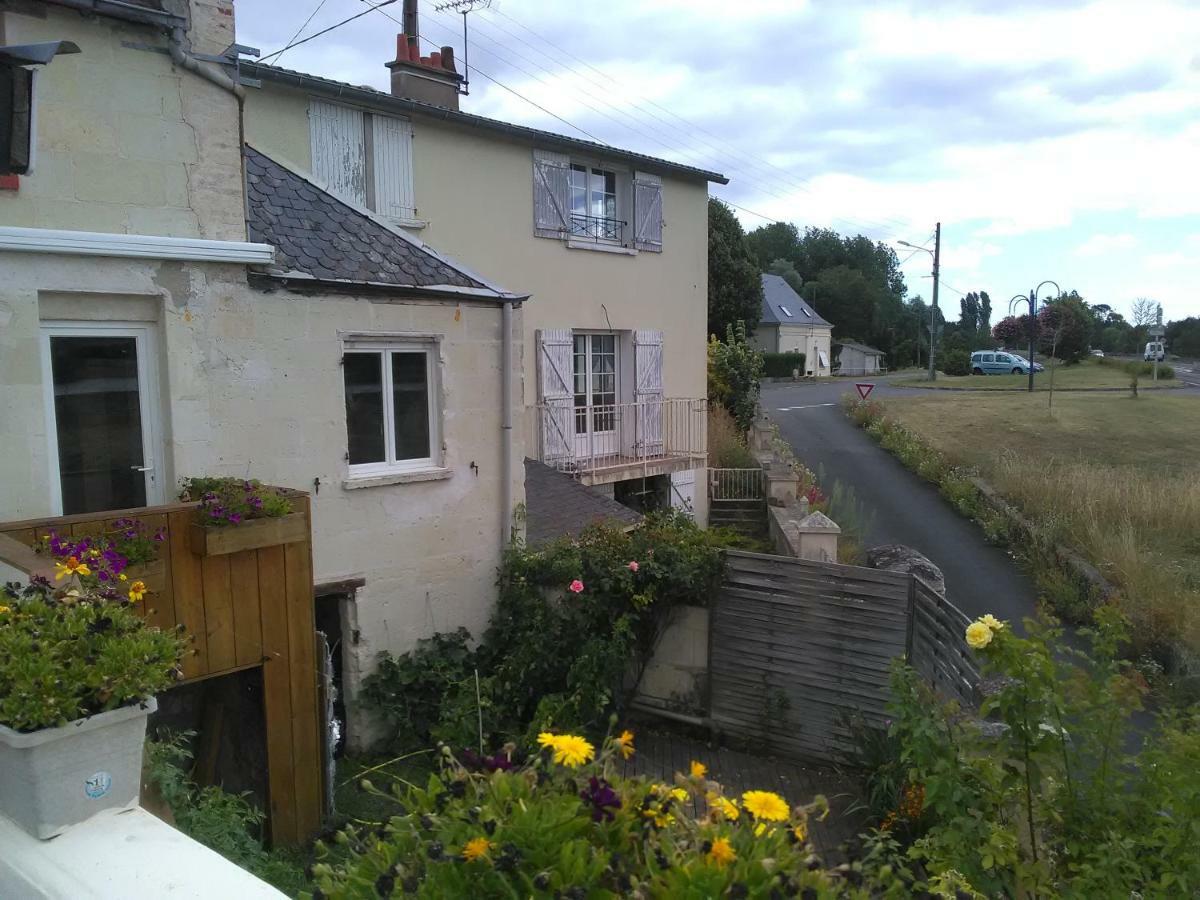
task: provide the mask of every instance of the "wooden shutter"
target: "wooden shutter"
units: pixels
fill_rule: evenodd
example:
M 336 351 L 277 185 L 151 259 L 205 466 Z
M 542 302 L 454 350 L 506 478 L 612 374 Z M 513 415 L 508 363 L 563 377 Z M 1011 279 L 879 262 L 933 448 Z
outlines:
M 640 453 L 652 456 L 661 455 L 664 449 L 663 438 L 664 401 L 663 382 L 663 332 L 653 330 L 639 330 L 634 332 L 635 358 L 635 401 L 638 405 L 638 436 L 637 443 Z
M 334 195 L 365 207 L 367 199 L 364 121 L 362 111 L 314 99 L 309 103 L 310 136 L 313 175 L 327 186 Z
M 663 217 L 661 177 L 652 174 L 639 172 L 634 176 L 634 246 L 641 251 L 662 252 L 662 237 Z
M 538 237 L 563 238 L 568 232 L 569 184 L 570 160 L 566 154 L 534 149 L 533 156 L 534 229 Z
M 694 518 L 696 481 L 696 470 L 685 470 L 671 474 L 671 504 L 673 508 L 679 509 Z
M 536 334 L 540 416 L 541 461 L 551 465 L 562 465 L 571 459 L 574 445 L 573 339 L 570 329 L 539 329 Z
M 412 125 L 408 120 L 377 114 L 372 114 L 375 211 L 383 216 L 410 221 L 416 217 L 412 159 Z

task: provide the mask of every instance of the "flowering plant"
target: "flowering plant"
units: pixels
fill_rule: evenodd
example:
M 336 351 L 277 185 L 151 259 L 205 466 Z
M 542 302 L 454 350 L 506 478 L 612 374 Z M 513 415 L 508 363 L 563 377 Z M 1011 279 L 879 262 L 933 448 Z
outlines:
M 47 553 L 55 558 L 56 582 L 72 576 L 82 585 L 94 589 L 109 589 L 126 593 L 128 599 L 134 602 L 141 600 L 146 592 L 145 584 L 135 578 L 131 580 L 127 572 L 130 566 L 144 565 L 157 557 L 158 547 L 165 541 L 166 530 L 160 527 L 151 535 L 146 525 L 139 520 L 126 518 L 114 521 L 115 531 L 75 539 L 64 538 L 53 530 L 34 547 L 38 553 Z
M 178 679 L 184 642 L 179 633 L 150 628 L 134 610 L 132 601 L 114 588 L 85 584 L 74 575 L 59 585 L 36 577 L 24 589 L 12 583 L 0 590 L 0 722 L 17 731 L 31 731 L 58 726 L 77 719 L 145 700 Z
M 244 520 L 282 517 L 292 512 L 291 503 L 281 490 L 266 486 L 256 479 L 249 480 L 231 477 L 194 477 L 183 479 L 180 497 L 182 501 L 200 501 L 199 517 L 201 524 L 211 526 L 237 525 Z
M 867 892 L 823 868 L 808 842 L 809 817 L 825 814 L 824 798 L 795 809 L 773 792 L 750 791 L 740 799 L 725 797 L 720 784 L 699 773 L 677 773 L 671 785 L 616 774 L 633 734 L 606 738 L 598 749 L 580 735 L 543 733 L 538 741 L 544 748 L 523 766 L 484 772 L 469 771 L 443 746 L 440 771 L 422 788 L 399 785 L 387 793 L 364 781 L 363 789 L 399 800 L 400 813 L 375 829 L 348 827 L 333 836 L 349 857 L 336 865 L 322 861 L 313 866 L 314 898 L 372 898 L 405 895 L 430 898 L 483 897 L 581 898 L 626 896 L 648 898 L 703 897 L 867 897 Z M 318 860 L 329 859 L 328 847 L 318 842 Z M 511 743 L 503 753 L 516 753 Z

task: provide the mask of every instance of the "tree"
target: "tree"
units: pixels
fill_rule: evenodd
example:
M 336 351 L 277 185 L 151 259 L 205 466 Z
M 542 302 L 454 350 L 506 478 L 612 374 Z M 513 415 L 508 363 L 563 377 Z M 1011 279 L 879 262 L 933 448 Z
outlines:
M 711 337 L 708 347 L 708 399 L 725 407 L 734 418 L 742 435 L 749 430 L 756 415 L 764 366 L 763 353 L 749 344 L 744 325 L 740 322 L 727 327 L 724 342 L 718 341 L 715 335 Z
M 774 260 L 766 270 L 771 274 L 777 275 L 783 278 L 791 288 L 799 294 L 802 288 L 803 280 L 791 262 L 786 259 L 780 258 Z
M 969 292 L 960 298 L 960 317 L 959 322 L 960 330 L 967 333 L 974 333 L 979 329 L 980 309 L 980 299 L 978 294 L 974 292 Z
M 756 229 L 747 236 L 747 243 L 753 256 L 762 270 L 766 270 L 773 261 L 781 259 L 789 261 L 794 265 L 798 255 L 800 240 L 799 231 L 793 223 L 777 222 Z
M 985 333 L 990 332 L 992 310 L 990 297 L 986 291 L 979 291 L 979 312 L 977 322 L 977 330 Z
M 1139 298 L 1132 302 L 1131 319 L 1135 328 L 1149 326 L 1156 323 L 1158 303 L 1148 298 Z
M 1189 317 L 1184 319 L 1170 322 L 1166 328 L 1166 342 L 1171 352 L 1177 355 L 1187 357 L 1200 357 L 1200 317 Z
M 1067 362 L 1079 361 L 1086 354 L 1091 332 L 1092 317 L 1084 300 L 1073 291 L 1046 303 L 1039 312 L 1038 323 L 1040 334 L 1040 350 L 1044 353 L 1053 353 L 1057 358 Z
M 875 327 L 880 285 L 869 280 L 860 270 L 841 265 L 822 272 L 816 280 L 806 282 L 802 294 L 807 302 L 824 318 L 834 324 L 835 337 L 873 343 L 878 332 Z
M 1019 317 L 1007 316 L 995 325 L 992 330 L 992 335 L 996 342 L 1005 347 L 1012 348 L 1023 347 L 1027 345 L 1031 335 L 1036 337 L 1038 332 L 1038 321 L 1026 313 Z
M 709 204 L 708 303 L 708 330 L 711 335 L 724 335 L 729 327 L 740 321 L 745 323 L 746 331 L 752 333 L 761 316 L 763 295 L 760 268 L 751 256 L 745 233 L 731 209 L 719 200 L 710 198 Z

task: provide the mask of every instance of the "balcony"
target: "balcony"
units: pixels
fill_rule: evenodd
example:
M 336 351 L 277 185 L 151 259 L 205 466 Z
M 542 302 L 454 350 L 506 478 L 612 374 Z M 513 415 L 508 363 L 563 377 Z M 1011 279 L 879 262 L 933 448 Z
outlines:
M 584 484 L 602 484 L 693 469 L 706 465 L 707 400 L 701 399 L 670 399 L 578 407 L 569 399 L 540 404 L 532 408 L 530 440 L 526 443 L 532 457 L 550 467 L 577 476 Z

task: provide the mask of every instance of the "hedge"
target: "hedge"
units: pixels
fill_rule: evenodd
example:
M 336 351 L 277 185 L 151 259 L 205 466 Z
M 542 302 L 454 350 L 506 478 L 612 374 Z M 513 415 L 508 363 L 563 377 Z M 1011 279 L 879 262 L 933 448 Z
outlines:
M 798 371 L 802 377 L 805 373 L 805 363 L 806 357 L 804 353 L 798 352 L 770 353 L 763 353 L 764 363 L 764 376 L 769 377 L 791 377 L 794 370 Z

